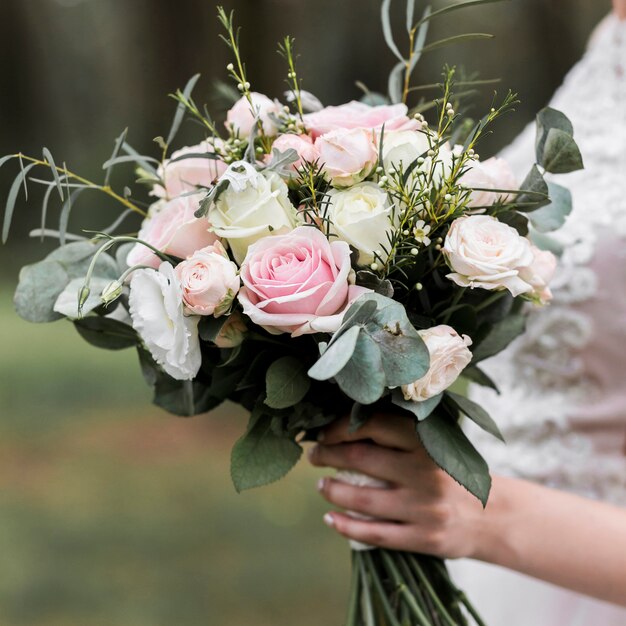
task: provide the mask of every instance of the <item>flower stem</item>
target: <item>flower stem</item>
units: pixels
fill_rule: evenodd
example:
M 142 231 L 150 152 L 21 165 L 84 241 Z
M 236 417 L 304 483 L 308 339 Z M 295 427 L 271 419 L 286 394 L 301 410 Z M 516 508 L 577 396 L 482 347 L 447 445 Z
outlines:
M 393 610 L 391 606 L 378 571 L 371 554 L 365 550 L 362 556 L 371 576 L 373 584 L 379 596 L 384 613 L 389 622 L 390 626 L 401 626 L 394 614 Z M 426 622 L 423 626 L 429 626 Z
M 360 594 L 360 573 L 354 552 L 352 553 L 352 574 L 350 590 L 350 598 L 346 623 L 346 626 L 358 626 L 358 610 Z

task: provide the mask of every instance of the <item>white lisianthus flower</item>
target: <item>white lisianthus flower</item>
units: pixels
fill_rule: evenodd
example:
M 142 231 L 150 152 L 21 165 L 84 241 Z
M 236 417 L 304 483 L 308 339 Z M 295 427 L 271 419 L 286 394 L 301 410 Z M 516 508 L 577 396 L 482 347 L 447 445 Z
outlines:
M 275 172 L 267 171 L 260 173 L 248 169 L 236 186 L 232 185 L 222 193 L 210 209 L 209 218 L 215 234 L 226 239 L 238 264 L 241 265 L 250 245 L 264 237 L 290 232 L 302 221 L 288 197 L 288 186 Z
M 473 341 L 466 335 L 460 336 L 452 327 L 445 325 L 440 325 L 429 329 L 418 331 L 425 343 L 430 355 L 430 366 L 426 375 L 413 383 L 401 386 L 405 401 L 421 402 L 438 395 L 450 387 L 472 360 L 472 354 L 469 348 Z
M 197 327 L 200 318 L 196 316 L 185 316 L 183 306 L 183 292 L 171 263 L 163 262 L 157 270 L 145 269 L 134 272 L 130 285 L 129 308 L 133 326 L 156 362 L 172 377 L 177 380 L 192 380 L 198 373 L 202 361 Z
M 443 253 L 449 266 L 454 271 L 446 276 L 459 286 L 492 290 L 508 289 L 513 296 L 534 292 L 534 287 L 522 277 L 524 270 L 532 264 L 534 257 L 530 242 L 513 228 L 491 216 L 483 215 L 470 215 L 456 219 L 450 227 L 443 246 Z
M 345 190 L 330 190 L 327 195 L 327 216 L 331 224 L 331 233 L 352 246 L 359 251 L 359 265 L 371 265 L 376 259 L 375 251 L 379 253 L 380 260 L 386 261 L 386 255 L 383 250 L 383 246 L 388 247 L 388 235 L 393 231 L 392 214 L 392 206 L 387 193 L 374 183 L 370 182 L 364 182 Z

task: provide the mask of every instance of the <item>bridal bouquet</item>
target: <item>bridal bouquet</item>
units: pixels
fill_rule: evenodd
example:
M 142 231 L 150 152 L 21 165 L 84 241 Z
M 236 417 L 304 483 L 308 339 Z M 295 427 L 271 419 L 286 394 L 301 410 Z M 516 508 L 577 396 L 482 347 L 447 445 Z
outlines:
M 456 79 L 455 69 L 446 68 L 435 99 L 423 98 L 408 107 L 415 91 L 410 78 L 419 56 L 428 49 L 426 32 L 430 19 L 476 0 L 425 14 L 413 24 L 413 2 L 408 3 L 409 57 L 403 57 L 391 34 L 388 0 L 383 3 L 384 34 L 399 62 L 391 74 L 388 97 L 367 91 L 361 101 L 325 107 L 301 86 L 290 37 L 279 48 L 288 68 L 285 104 L 253 91 L 241 55 L 232 14 L 218 11 L 234 61 L 226 67 L 239 94 L 221 126 L 191 97 L 198 76 L 175 95 L 178 105 L 170 134 L 157 140 L 161 154 L 159 159 L 138 154 L 121 134 L 105 167 L 104 183 L 95 183 L 56 163 L 47 149 L 40 158 L 9 154 L 0 163 L 16 160 L 21 168 L 8 196 L 2 237 L 6 240 L 18 194 L 30 181 L 45 186 L 41 227 L 33 235 L 58 238 L 60 246 L 42 261 L 23 268 L 15 296 L 17 313 L 31 322 L 70 321 L 85 340 L 102 349 L 135 348 L 156 404 L 177 415 L 203 414 L 229 399 L 251 412 L 249 426 L 232 451 L 232 477 L 237 491 L 266 484 L 283 477 L 301 457 L 301 443 L 337 418 L 350 413 L 352 427 L 357 430 L 374 410 L 399 411 L 415 419 L 416 433 L 432 460 L 486 505 L 490 487 L 488 467 L 459 426 L 462 415 L 498 438 L 498 427 L 485 410 L 451 387 L 459 378 L 494 387 L 479 363 L 503 349 L 524 330 L 524 303 L 547 304 L 556 261 L 545 233 L 561 226 L 572 205 L 567 190 L 544 180 L 544 172 L 566 173 L 583 166 L 568 119 L 551 108 L 539 113 L 535 165 L 521 184 L 501 159 L 481 160 L 476 151 L 480 139 L 516 101 L 510 93 L 474 123 L 462 114 L 463 96 L 471 82 Z M 448 577 L 443 562 L 426 556 L 355 546 L 348 625 L 461 624 L 481 619 Z M 124 211 L 110 228 L 79 234 L 68 233 L 69 214 L 85 192 L 96 190 L 114 199 Z M 144 205 L 129 188 L 116 192 L 110 184 L 113 168 L 131 162 L 154 200 Z M 186 112 L 203 128 L 198 145 L 170 151 Z M 58 230 L 46 228 L 47 207 L 56 194 L 62 202 Z M 123 222 L 135 212 L 144 218 L 138 234 L 119 234 Z M 51 171 L 50 180 L 32 177 L 36 166 Z

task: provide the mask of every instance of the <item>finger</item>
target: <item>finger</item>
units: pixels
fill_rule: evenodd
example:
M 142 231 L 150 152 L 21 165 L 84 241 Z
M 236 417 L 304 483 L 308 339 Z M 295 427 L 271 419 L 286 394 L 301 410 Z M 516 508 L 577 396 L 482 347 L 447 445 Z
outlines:
M 410 521 L 411 517 L 408 505 L 409 500 L 401 489 L 395 488 L 386 489 L 382 488 L 362 487 L 352 485 L 327 477 L 320 480 L 318 484 L 318 489 L 324 498 L 335 506 L 367 516 L 400 522 Z
M 324 515 L 324 522 L 345 537 L 371 546 L 399 550 L 403 550 L 412 543 L 412 533 L 416 532 L 413 526 L 388 522 L 358 520 L 346 514 L 334 512 Z
M 421 469 L 433 467 L 432 462 L 412 453 L 389 449 L 374 444 L 362 442 L 354 442 L 329 446 L 318 444 L 309 450 L 309 460 L 314 466 L 356 471 L 394 484 L 408 485 L 414 483 L 414 475 Z
M 421 445 L 415 429 L 415 420 L 407 416 L 377 413 L 370 417 L 364 425 L 352 432 L 349 426 L 351 418 L 347 417 L 338 420 L 322 431 L 318 440 L 326 445 L 370 439 L 382 446 L 409 451 L 418 449 Z

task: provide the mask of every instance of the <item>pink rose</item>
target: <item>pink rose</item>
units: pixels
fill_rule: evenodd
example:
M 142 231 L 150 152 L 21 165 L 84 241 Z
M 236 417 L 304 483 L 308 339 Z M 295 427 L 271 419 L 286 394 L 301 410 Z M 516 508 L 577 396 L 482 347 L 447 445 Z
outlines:
M 471 192 L 468 207 L 490 207 L 498 201 L 505 203 L 510 202 L 514 195 L 496 192 L 495 189 L 515 191 L 520 187 L 508 162 L 503 159 L 494 157 L 482 162 L 475 162 L 461 178 L 459 182 L 469 188 L 475 190 Z
M 162 252 L 180 258 L 185 258 L 197 251 L 216 242 L 218 238 L 215 234 L 209 231 L 210 225 L 206 218 L 196 218 L 194 214 L 205 194 L 184 195 L 169 201 L 160 201 L 152 206 L 147 217 L 144 221 L 138 235 L 138 239 L 147 242 Z M 161 260 L 148 248 L 138 242 L 131 250 L 127 258 L 128 266 L 147 265 L 156 269 L 161 264 Z
M 239 291 L 240 283 L 237 267 L 229 258 L 221 243 L 215 241 L 215 244 L 197 251 L 176 267 L 176 274 L 181 284 L 183 300 L 188 312 L 198 315 L 211 315 L 218 317 L 226 313 L 230 308 L 234 298 Z
M 468 347 L 473 343 L 467 335 L 460 336 L 452 327 L 445 325 L 440 325 L 419 332 L 428 349 L 430 357 L 430 368 L 425 376 L 411 384 L 401 386 L 406 401 L 421 402 L 438 395 L 450 387 L 472 360 L 472 354 Z
M 272 100 L 263 94 L 251 92 L 252 106 L 245 96 L 239 99 L 227 113 L 226 127 L 241 138 L 247 138 L 250 134 L 254 125 L 256 124 L 256 117 L 253 112 L 253 108 L 261 121 L 264 132 L 264 134 L 271 137 L 276 135 L 278 130 L 274 121 L 272 115 L 276 116 L 283 110 L 281 105 L 277 100 Z
M 334 130 L 345 129 L 364 128 L 372 130 L 380 130 L 384 124 L 386 130 L 394 130 L 417 129 L 417 121 L 411 119 L 407 116 L 408 108 L 403 104 L 372 106 L 356 101 L 351 102 L 338 106 L 329 106 L 317 112 L 304 115 L 305 126 L 312 132 L 314 138 Z
M 212 145 L 208 140 L 196 146 L 183 148 L 173 153 L 169 159 L 159 169 L 159 175 L 164 182 L 164 186 L 156 185 L 152 194 L 161 198 L 174 198 L 184 193 L 194 191 L 198 186 L 209 187 L 224 173 L 227 167 L 223 160 L 199 157 L 181 158 L 186 155 L 215 153 L 220 140 L 216 140 Z
M 291 149 L 295 150 L 300 159 L 291 166 L 294 171 L 299 169 L 304 166 L 304 162 L 315 163 L 319 158 L 319 153 L 314 145 L 310 136 L 303 134 L 299 135 L 288 133 L 279 136 L 273 143 L 272 148 L 284 153 Z M 266 155 L 266 161 L 271 161 L 271 155 Z
M 290 333 L 294 336 L 319 332 L 333 333 L 341 324 L 345 310 L 357 297 L 370 290 L 350 284 L 351 265 L 349 245 L 341 241 L 330 241 L 315 227 L 301 226 L 287 234 L 264 238 L 251 245 L 241 268 L 241 277 L 244 285 L 238 296 L 244 312 L 251 320 L 273 334 Z
M 378 158 L 377 150 L 374 144 L 372 131 L 361 128 L 346 130 L 342 129 L 329 132 L 319 137 L 314 144 L 319 153 L 323 173 L 334 187 L 349 187 L 361 182 L 371 173 L 375 166 Z
M 532 263 L 527 267 L 523 268 L 520 273 L 520 277 L 532 286 L 533 290 L 529 295 L 536 304 L 543 305 L 547 304 L 553 297 L 549 284 L 552 280 L 556 271 L 557 265 L 557 259 L 551 252 L 541 250 L 532 244 L 533 259 Z

